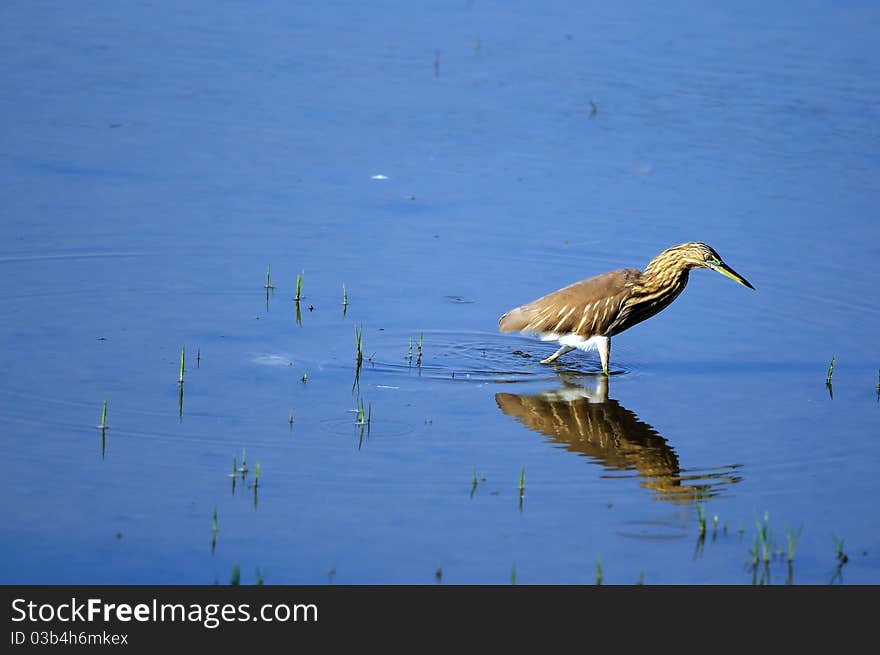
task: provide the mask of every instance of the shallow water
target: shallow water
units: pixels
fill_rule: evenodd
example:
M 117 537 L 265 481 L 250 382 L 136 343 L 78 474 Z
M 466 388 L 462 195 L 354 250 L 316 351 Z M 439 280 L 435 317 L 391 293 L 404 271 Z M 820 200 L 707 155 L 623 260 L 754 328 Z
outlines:
M 599 557 L 606 583 L 880 583 L 880 518 L 875 510 L 880 351 L 874 265 L 880 257 L 877 8 L 819 2 L 795 14 L 757 4 L 712 7 L 559 3 L 540 8 L 508 3 L 355 4 L 223 3 L 127 7 L 97 1 L 62 11 L 52 3 L 29 3 L 0 9 L 2 114 L 0 258 L 4 320 L 0 326 L 0 433 L 6 458 L 0 576 L 4 583 L 226 583 L 236 562 L 246 584 L 261 574 L 267 583 L 433 583 L 496 583 L 545 583 L 591 583 Z M 694 271 L 687 289 L 664 313 L 614 338 L 610 379 L 599 377 L 596 354 L 571 353 L 554 366 L 539 365 L 553 345 L 495 332 L 502 312 L 583 277 L 646 262 L 667 246 L 694 239 L 708 242 L 758 289 L 755 293 L 709 271 Z M 749 550 L 766 511 L 774 534 L 772 565 L 753 569 Z M 785 565 L 786 534 L 803 525 L 793 566 Z M 354 326 L 363 325 L 364 361 L 356 378 Z M 831 535 L 844 539 L 849 561 L 838 569 Z M 228 475 L 244 449 L 249 469 L 243 480 Z M 372 413 L 368 429 L 355 421 L 359 398 Z M 182 397 L 177 380 L 182 346 L 188 355 Z M 298 317 L 293 297 L 299 271 L 305 271 Z M 707 535 L 699 538 L 698 506 L 707 515 Z M 824 385 L 830 357 L 836 357 L 832 387 Z M 106 398 L 109 429 L 96 430 Z M 275 289 L 264 290 L 267 264 Z

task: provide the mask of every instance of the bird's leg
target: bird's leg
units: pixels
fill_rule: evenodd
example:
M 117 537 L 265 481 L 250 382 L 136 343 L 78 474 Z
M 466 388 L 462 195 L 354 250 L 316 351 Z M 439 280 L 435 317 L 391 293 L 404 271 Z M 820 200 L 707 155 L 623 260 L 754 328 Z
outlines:
M 570 346 L 564 345 L 559 348 L 553 355 L 540 361 L 540 363 L 545 364 L 550 363 L 554 361 L 561 356 L 576 349 Z
M 604 375 L 608 375 L 609 371 L 608 367 L 610 355 L 611 344 L 610 337 L 597 337 L 597 345 Z

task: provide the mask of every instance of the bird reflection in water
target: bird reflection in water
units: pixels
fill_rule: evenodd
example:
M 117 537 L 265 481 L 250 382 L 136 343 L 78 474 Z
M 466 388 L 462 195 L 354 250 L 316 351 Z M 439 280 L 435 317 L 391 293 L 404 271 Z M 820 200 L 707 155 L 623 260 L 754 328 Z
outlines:
M 594 377 L 596 386 L 592 389 L 573 382 L 571 377 L 565 380 L 565 385 L 558 389 L 533 395 L 498 393 L 495 397 L 498 406 L 504 413 L 517 419 L 527 427 L 546 436 L 569 450 L 588 457 L 601 465 L 608 471 L 633 471 L 642 479 L 641 486 L 654 492 L 654 499 L 687 503 L 715 496 L 727 485 L 739 482 L 741 478 L 735 474 L 740 465 L 723 466 L 707 470 L 683 469 L 673 448 L 652 426 L 644 422 L 617 401 L 608 397 L 608 376 Z

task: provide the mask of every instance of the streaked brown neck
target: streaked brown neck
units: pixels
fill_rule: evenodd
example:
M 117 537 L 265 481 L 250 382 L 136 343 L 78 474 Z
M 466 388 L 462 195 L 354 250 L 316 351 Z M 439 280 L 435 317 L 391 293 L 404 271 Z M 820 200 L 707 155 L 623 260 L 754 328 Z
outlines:
M 671 248 L 661 253 L 651 260 L 642 273 L 640 285 L 647 290 L 666 289 L 679 291 L 687 284 L 690 265 L 678 255 L 677 248 Z

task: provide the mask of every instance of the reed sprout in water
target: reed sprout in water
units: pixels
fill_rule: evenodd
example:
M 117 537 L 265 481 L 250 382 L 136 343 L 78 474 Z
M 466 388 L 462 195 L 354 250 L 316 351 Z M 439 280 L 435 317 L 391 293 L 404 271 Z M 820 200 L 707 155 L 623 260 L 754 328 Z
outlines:
M 272 289 L 276 288 L 271 284 L 270 275 L 270 265 L 267 265 L 266 280 L 265 285 L 264 285 L 266 290 Z
M 803 528 L 803 524 L 801 524 L 796 531 L 785 530 L 785 535 L 788 547 L 787 552 L 787 559 L 790 564 L 794 559 L 795 549 L 797 541 L 801 534 Z
M 356 424 L 361 425 L 371 425 L 371 403 L 365 406 L 364 402 L 362 398 L 358 398 L 357 403 L 357 413 Z
M 516 566 L 515 562 L 513 562 L 511 567 L 510 580 L 510 584 L 515 586 L 517 583 L 517 577 Z
M 524 495 L 525 485 L 524 481 L 525 469 L 524 465 L 521 469 L 518 489 L 519 497 L 521 501 Z
M 348 303 L 348 299 L 346 286 L 343 282 L 343 307 L 347 307 Z
M 296 287 L 296 291 L 295 295 L 294 300 L 298 302 L 300 301 L 302 296 L 301 294 L 304 271 L 302 271 L 297 275 Z
M 769 563 L 770 559 L 772 545 L 771 541 L 772 537 L 772 532 L 769 523 L 769 514 L 765 511 L 763 521 L 756 521 L 758 543 L 760 544 L 762 559 L 765 565 Z
M 212 530 L 211 551 L 212 555 L 214 554 L 216 547 L 218 528 L 217 510 L 215 505 L 213 512 L 212 521 Z
M 357 365 L 359 368 L 362 364 L 363 359 L 362 336 L 363 326 L 355 326 L 356 345 L 357 353 Z
M 826 378 L 826 385 L 832 385 L 832 380 L 835 362 L 835 357 L 833 356 L 829 365 Z
M 108 404 L 106 398 L 103 402 L 101 421 L 100 425 L 97 427 L 104 431 L 108 427 L 107 422 L 107 410 Z
M 184 384 L 185 358 L 185 345 L 181 351 L 180 359 L 179 380 L 178 379 L 179 384 Z
M 699 532 L 700 536 L 705 535 L 706 529 L 706 520 L 705 509 L 702 502 L 698 502 L 696 505 L 696 509 L 699 526 Z
M 848 562 L 848 557 L 843 550 L 845 539 L 837 537 L 833 532 L 832 535 L 832 539 L 834 546 L 835 551 L 835 555 L 841 564 Z
M 241 574 L 239 565 L 237 563 L 233 563 L 230 585 L 234 586 L 240 586 L 240 578 Z
M 596 585 L 601 586 L 604 579 L 600 557 L 597 554 L 596 561 Z

